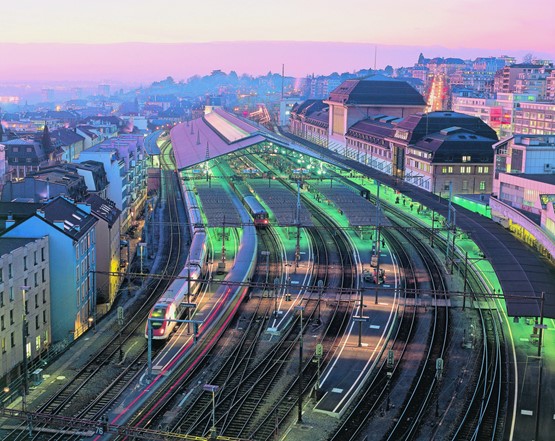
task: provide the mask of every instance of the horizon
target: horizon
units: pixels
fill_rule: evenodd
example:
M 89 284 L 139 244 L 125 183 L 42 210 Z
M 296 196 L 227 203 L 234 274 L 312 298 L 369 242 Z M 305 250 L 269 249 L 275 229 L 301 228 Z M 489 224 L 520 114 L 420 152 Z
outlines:
M 427 0 L 425 5 L 407 0 L 398 0 L 394 7 L 383 3 L 371 4 L 363 0 L 345 0 L 340 4 L 331 0 L 284 0 L 261 5 L 253 0 L 237 0 L 231 3 L 218 0 L 205 0 L 200 7 L 192 7 L 188 1 L 158 0 L 154 9 L 150 2 L 138 0 L 98 0 L 94 4 L 84 3 L 75 4 L 72 0 L 52 0 L 46 4 L 39 0 L 24 0 L 20 2 L 10 2 L 3 6 L 3 32 L 0 38 L 0 52 L 4 61 L 0 64 L 0 82 L 34 82 L 71 81 L 122 82 L 140 84 L 171 76 L 180 80 L 196 75 L 205 75 L 216 69 L 258 76 L 269 72 L 280 72 L 284 63 L 287 76 L 302 77 L 312 74 L 325 75 L 374 67 L 374 47 L 378 48 L 376 68 L 413 66 L 420 52 L 427 57 L 456 57 L 466 59 L 481 56 L 509 55 L 519 59 L 529 52 L 540 58 L 555 59 L 554 9 L 547 0 L 536 0 L 535 7 L 541 14 L 522 14 L 519 0 L 495 0 L 485 3 L 478 0 Z
M 159 80 L 171 76 L 177 81 L 185 80 L 196 75 L 205 76 L 218 69 L 226 72 L 235 71 L 239 75 L 246 74 L 256 76 L 264 75 L 269 72 L 281 73 L 281 66 L 285 64 L 285 76 L 301 78 L 312 74 L 326 76 L 334 72 L 342 73 L 372 68 L 382 69 L 389 65 L 394 68 L 414 66 L 421 52 L 426 58 L 447 57 L 467 59 L 491 56 L 512 56 L 519 60 L 526 54 L 530 53 L 540 59 L 554 59 L 555 54 L 522 50 L 475 48 L 449 48 L 440 46 L 382 45 L 366 43 L 298 41 L 221 41 L 217 42 L 175 43 L 141 43 L 137 42 L 121 43 L 1 43 L 0 50 L 11 63 L 4 63 L 0 70 L 0 82 L 5 84 L 90 83 L 141 84 Z M 319 59 L 312 56 L 322 53 L 327 55 Z M 118 62 L 105 63 L 107 58 Z M 256 61 L 256 68 L 252 63 Z

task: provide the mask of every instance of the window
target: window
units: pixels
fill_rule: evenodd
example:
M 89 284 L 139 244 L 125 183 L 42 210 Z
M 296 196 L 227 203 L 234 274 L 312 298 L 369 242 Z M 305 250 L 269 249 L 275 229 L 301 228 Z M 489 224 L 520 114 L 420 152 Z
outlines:
M 38 330 L 39 328 L 39 316 L 37 316 L 39 315 L 35 316 L 35 329 Z
M 46 289 L 43 289 L 42 292 L 42 301 L 44 305 L 46 302 Z
M 3 307 L 4 305 L 4 292 L 2 291 L 0 291 L 0 307 Z
M 9 291 L 9 297 L 10 301 L 13 301 L 14 299 L 14 293 L 13 288 L 14 287 L 10 286 Z
M 14 323 L 14 317 L 13 310 L 10 310 L 10 325 L 13 325 Z
M 34 286 L 37 287 L 38 285 L 38 274 L 36 273 L 34 273 Z
M 14 332 L 11 332 L 10 337 L 11 342 L 11 346 L 12 348 L 15 347 L 15 337 Z
M 0 318 L 0 328 L 1 330 L 5 330 L 5 318 L 3 314 Z
M 42 313 L 43 319 L 43 323 L 46 323 L 47 322 L 46 317 L 46 312 L 44 309 Z
M 45 271 L 46 271 L 44 267 L 41 272 L 42 274 L 42 281 L 43 283 L 46 282 L 46 275 Z
M 35 294 L 35 309 L 37 309 L 39 304 L 38 301 L 38 294 Z
M 25 300 L 24 306 L 25 308 L 25 314 L 29 314 L 28 304 L 29 304 L 28 300 Z
M 479 188 L 482 192 L 483 191 L 486 189 L 486 181 L 480 181 Z
M 44 262 L 45 260 L 45 252 L 44 248 L 45 247 L 41 248 L 41 261 Z
M 462 183 L 462 190 L 466 190 L 464 191 L 468 190 L 468 182 L 467 180 L 463 180 Z
M 34 251 L 34 265 L 37 265 L 37 251 Z
M 10 278 L 14 277 L 12 275 L 12 265 L 11 262 L 8 266 L 8 277 Z
M 487 166 L 485 167 L 484 168 L 484 173 L 487 173 L 485 174 L 489 173 L 489 167 Z
M 41 339 L 40 335 L 37 335 L 36 338 L 36 351 L 39 352 L 40 352 L 41 348 Z
M 462 156 L 462 162 L 470 162 L 471 160 L 471 156 Z
M 1 341 L 1 345 L 2 353 L 6 353 L 6 342 L 5 337 L 2 337 Z

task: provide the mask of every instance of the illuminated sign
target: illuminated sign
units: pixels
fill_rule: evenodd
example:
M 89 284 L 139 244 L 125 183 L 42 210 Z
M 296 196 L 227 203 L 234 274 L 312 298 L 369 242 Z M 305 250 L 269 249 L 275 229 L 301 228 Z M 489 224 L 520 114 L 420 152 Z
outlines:
M 555 201 L 555 194 L 540 194 L 539 196 L 541 205 L 544 210 L 547 208 L 547 204 L 550 202 L 553 204 Z

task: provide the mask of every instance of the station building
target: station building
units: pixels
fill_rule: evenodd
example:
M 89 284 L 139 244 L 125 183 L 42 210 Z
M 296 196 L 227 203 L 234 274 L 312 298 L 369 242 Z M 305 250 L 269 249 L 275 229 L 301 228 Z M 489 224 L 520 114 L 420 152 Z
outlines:
M 450 190 L 457 194 L 489 194 L 492 190 L 493 154 L 491 146 L 498 141 L 496 132 L 479 118 L 455 112 L 443 111 L 423 113 L 427 105 L 422 96 L 406 82 L 377 76 L 366 80 L 348 80 L 335 89 L 327 100 L 309 100 L 298 104 L 292 109 L 290 121 L 290 133 L 341 154 L 347 158 L 360 162 L 433 193 L 444 193 Z

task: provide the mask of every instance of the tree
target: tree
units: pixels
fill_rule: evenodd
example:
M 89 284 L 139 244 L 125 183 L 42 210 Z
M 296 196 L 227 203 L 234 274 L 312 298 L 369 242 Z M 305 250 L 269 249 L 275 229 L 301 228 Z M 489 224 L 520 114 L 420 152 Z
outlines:
M 534 59 L 534 57 L 532 53 L 528 53 L 524 55 L 522 59 L 522 62 L 526 64 L 531 64 Z

